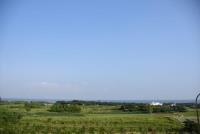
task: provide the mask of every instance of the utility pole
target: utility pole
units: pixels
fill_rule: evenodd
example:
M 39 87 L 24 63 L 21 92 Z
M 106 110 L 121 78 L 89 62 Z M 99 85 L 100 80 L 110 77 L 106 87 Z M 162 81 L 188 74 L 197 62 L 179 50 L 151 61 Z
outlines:
M 198 99 L 200 95 L 200 93 L 199 93 L 196 98 L 196 109 L 197 121 L 198 129 L 198 133 L 200 134 L 200 122 L 199 117 L 198 104 Z

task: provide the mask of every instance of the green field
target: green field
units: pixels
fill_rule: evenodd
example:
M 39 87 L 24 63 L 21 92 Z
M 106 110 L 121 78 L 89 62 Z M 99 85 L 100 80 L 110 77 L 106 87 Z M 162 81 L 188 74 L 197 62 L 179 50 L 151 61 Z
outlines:
M 121 106 L 117 105 L 81 105 L 81 113 L 59 112 L 50 112 L 49 110 L 53 104 L 47 104 L 43 106 L 37 108 L 33 108 L 32 107 L 30 111 L 26 111 L 23 103 L 6 103 L 0 105 L 1 110 L 6 110 L 20 113 L 24 116 L 16 123 L 7 123 L 6 125 L 1 121 L 1 132 L 2 134 L 6 132 L 11 133 L 27 134 L 28 133 L 46 134 L 50 133 L 55 134 L 69 134 L 73 133 L 80 134 L 85 133 L 96 134 L 94 133 L 102 134 L 129 133 L 165 133 L 179 133 L 180 129 L 184 128 L 183 121 L 186 119 L 195 119 L 194 109 L 189 109 L 188 112 L 170 113 L 145 113 L 123 112 L 117 109 Z

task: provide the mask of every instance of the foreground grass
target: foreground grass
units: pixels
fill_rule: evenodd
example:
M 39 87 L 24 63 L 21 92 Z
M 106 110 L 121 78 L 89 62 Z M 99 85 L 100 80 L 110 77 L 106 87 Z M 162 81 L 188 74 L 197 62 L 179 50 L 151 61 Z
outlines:
M 158 114 L 160 113 L 152 114 L 143 114 L 123 113 L 119 111 L 112 109 L 117 109 L 118 106 L 84 106 L 82 112 L 74 114 L 72 113 L 63 113 L 49 112 L 48 110 L 51 105 L 47 105 L 43 107 L 39 108 L 33 108 L 30 112 L 26 112 L 22 104 L 13 104 L 11 105 L 0 105 L 1 108 L 8 109 L 12 111 L 16 111 L 21 113 L 24 115 L 20 122 L 15 125 L 10 125 L 16 133 L 24 134 L 27 133 L 35 133 L 42 134 L 53 133 L 57 134 L 61 133 L 66 134 L 76 133 L 78 134 L 89 133 L 94 134 L 92 133 L 97 133 L 101 134 L 105 133 L 109 134 L 120 133 L 136 133 L 134 132 L 143 133 L 177 133 L 183 126 L 181 121 L 176 117 L 183 116 L 185 117 L 193 115 L 194 111 L 189 111 L 189 113 L 178 113 Z

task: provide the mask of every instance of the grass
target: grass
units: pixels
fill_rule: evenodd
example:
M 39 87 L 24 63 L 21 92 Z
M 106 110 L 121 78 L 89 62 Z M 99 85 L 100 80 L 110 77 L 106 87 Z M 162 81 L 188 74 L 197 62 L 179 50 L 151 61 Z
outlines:
M 24 115 L 20 122 L 13 127 L 20 133 L 64 133 L 108 133 L 112 134 L 117 133 L 134 132 L 147 133 L 148 131 L 153 133 L 165 133 L 169 132 L 173 133 L 177 133 L 179 129 L 183 127 L 181 120 L 177 119 L 181 114 L 185 117 L 194 117 L 194 110 L 190 110 L 189 112 L 183 113 L 166 113 L 144 114 L 126 113 L 116 110 L 120 106 L 106 106 L 102 105 L 82 106 L 82 113 L 64 113 L 50 112 L 48 111 L 51 105 L 47 105 L 39 108 L 33 108 L 30 112 L 26 112 L 24 108 L 23 109 L 23 104 L 7 104 L 5 105 L 0 105 L 1 108 L 8 109 L 11 111 L 16 111 L 22 113 Z

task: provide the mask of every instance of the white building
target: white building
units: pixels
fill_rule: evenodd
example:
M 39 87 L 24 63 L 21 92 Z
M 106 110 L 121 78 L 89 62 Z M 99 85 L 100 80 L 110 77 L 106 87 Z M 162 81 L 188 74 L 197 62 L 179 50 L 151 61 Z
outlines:
M 159 102 L 153 102 L 151 103 L 150 104 L 150 105 L 157 106 L 162 106 L 163 104 Z
M 176 106 L 176 103 L 172 103 L 174 104 L 169 105 L 173 107 L 174 106 Z

